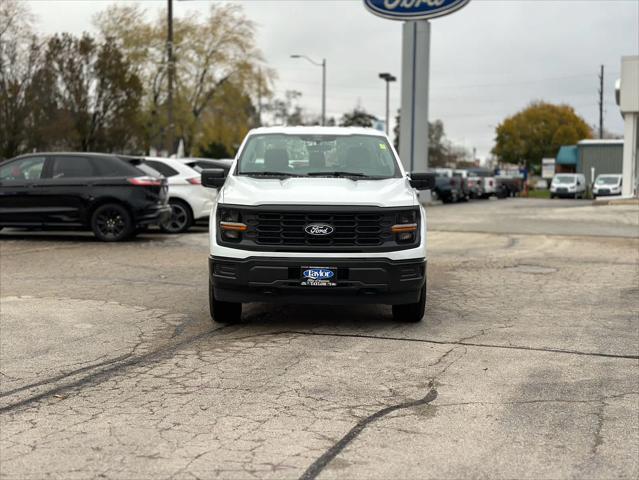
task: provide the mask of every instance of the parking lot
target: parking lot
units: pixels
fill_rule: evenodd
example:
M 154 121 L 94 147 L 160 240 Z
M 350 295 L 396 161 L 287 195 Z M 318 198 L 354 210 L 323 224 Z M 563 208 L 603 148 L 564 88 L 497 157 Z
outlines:
M 588 201 L 515 199 L 429 207 L 428 303 L 424 320 L 418 324 L 393 323 L 390 307 L 248 306 L 241 325 L 219 326 L 210 322 L 207 299 L 207 230 L 203 227 L 185 235 L 145 234 L 130 242 L 106 244 L 95 241 L 90 233 L 0 232 L 1 341 L 0 364 L 0 473 L 3 478 L 305 478 L 638 478 L 639 466 L 639 207 L 631 205 L 594 206 Z

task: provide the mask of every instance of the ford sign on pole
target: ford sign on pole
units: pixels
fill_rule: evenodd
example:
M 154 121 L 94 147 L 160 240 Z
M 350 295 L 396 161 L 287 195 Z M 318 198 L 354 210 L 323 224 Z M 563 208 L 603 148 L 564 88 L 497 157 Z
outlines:
M 364 0 L 365 5 L 372 13 L 385 18 L 397 20 L 423 20 L 443 16 L 454 12 L 467 4 L 470 0 Z

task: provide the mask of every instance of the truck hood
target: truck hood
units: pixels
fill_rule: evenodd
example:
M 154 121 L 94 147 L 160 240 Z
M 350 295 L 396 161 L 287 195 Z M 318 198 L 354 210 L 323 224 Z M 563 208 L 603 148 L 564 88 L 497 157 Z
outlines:
M 414 206 L 417 202 L 416 195 L 406 178 L 394 178 L 382 180 L 352 180 L 345 178 L 299 178 L 295 177 L 282 179 L 255 178 L 244 176 L 229 176 L 226 181 L 221 191 L 220 202 L 226 204 L 253 206 L 262 205 L 284 205 L 288 204 L 303 205 L 362 205 L 386 207 Z

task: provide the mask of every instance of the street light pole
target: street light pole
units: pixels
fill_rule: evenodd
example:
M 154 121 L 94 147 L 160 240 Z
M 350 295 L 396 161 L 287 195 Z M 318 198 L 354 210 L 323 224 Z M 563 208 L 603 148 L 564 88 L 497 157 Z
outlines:
M 321 62 L 317 62 L 305 55 L 295 54 L 289 56 L 296 59 L 302 58 L 308 61 L 314 65 L 322 67 L 322 104 L 321 123 L 322 127 L 326 125 L 326 67 L 327 63 L 325 57 Z
M 326 59 L 323 59 L 322 64 L 322 110 L 321 125 L 324 126 L 326 125 Z
M 398 79 L 389 73 L 380 73 L 378 77 L 386 81 L 386 115 L 385 128 L 387 136 L 389 133 L 390 118 L 390 114 L 389 95 L 390 91 L 389 87 L 391 82 L 394 82 Z

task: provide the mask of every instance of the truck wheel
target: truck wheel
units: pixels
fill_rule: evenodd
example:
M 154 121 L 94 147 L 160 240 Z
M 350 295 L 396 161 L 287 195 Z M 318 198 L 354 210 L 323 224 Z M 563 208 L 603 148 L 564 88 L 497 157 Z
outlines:
M 132 235 L 134 228 L 131 216 L 127 210 L 121 205 L 110 203 L 98 207 L 94 212 L 91 218 L 91 227 L 93 232 L 97 239 L 107 242 L 114 242 L 123 240 L 128 238 Z
M 410 304 L 394 305 L 392 307 L 393 319 L 398 322 L 411 323 L 416 323 L 421 321 L 425 313 L 426 295 L 426 285 L 424 285 L 418 302 Z
M 238 323 L 241 321 L 242 303 L 225 302 L 219 301 L 215 299 L 213 285 L 209 278 L 209 300 L 210 316 L 214 322 L 225 324 L 231 324 Z

